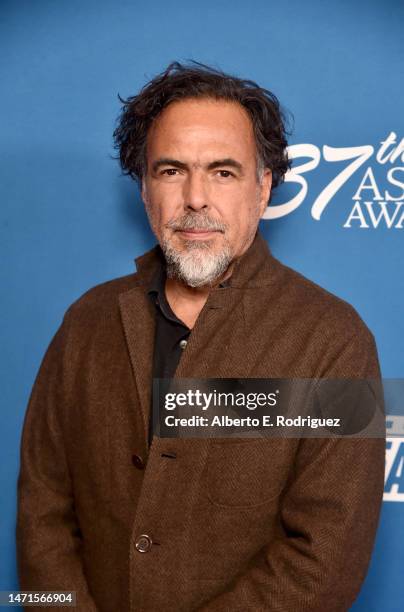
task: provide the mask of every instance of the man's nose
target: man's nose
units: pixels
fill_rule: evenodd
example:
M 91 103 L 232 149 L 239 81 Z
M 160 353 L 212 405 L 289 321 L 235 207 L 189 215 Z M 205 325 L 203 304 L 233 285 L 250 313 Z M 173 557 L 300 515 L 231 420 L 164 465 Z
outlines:
M 184 184 L 183 199 L 184 197 L 184 208 L 187 210 L 199 211 L 208 208 L 208 192 L 205 178 L 202 173 L 196 172 L 190 172 Z

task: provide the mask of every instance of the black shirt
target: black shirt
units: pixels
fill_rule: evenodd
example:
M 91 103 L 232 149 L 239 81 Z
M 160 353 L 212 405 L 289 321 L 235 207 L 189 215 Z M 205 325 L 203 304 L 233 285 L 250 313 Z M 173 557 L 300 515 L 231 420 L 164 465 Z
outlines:
M 154 379 L 159 378 L 172 378 L 178 365 L 182 352 L 185 348 L 191 331 L 173 312 L 167 300 L 165 292 L 166 273 L 162 268 L 153 280 L 148 293 L 153 302 L 156 306 L 156 319 L 152 374 Z M 151 444 L 153 433 L 153 410 L 151 410 L 151 416 L 149 420 L 149 445 Z

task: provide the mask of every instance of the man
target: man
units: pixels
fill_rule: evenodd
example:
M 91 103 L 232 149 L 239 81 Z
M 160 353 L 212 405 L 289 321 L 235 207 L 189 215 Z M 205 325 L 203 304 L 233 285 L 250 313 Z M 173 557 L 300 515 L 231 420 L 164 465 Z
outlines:
M 78 610 L 91 611 L 303 611 L 330 612 L 347 610 L 354 600 L 366 573 L 378 519 L 383 485 L 384 449 L 383 439 L 166 439 L 154 435 L 150 417 L 152 378 L 378 378 L 379 371 L 374 339 L 353 308 L 275 260 L 256 228 L 268 203 L 271 189 L 281 181 L 288 167 L 284 124 L 276 97 L 257 85 L 202 66 L 173 64 L 135 96 L 125 101 L 115 139 L 124 171 L 140 181 L 144 203 L 159 246 L 137 260 L 137 273 L 95 287 L 71 306 L 48 350 L 35 384 L 25 420 L 19 483 L 18 554 L 21 589 L 75 590 Z

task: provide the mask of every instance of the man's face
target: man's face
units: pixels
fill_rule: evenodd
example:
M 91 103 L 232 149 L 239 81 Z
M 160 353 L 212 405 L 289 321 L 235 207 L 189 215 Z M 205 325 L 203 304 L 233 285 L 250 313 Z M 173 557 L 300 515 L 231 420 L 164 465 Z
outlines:
M 258 179 L 257 172 L 256 147 L 252 124 L 248 114 L 240 104 L 226 101 L 207 99 L 188 99 L 170 104 L 155 121 L 149 131 L 147 143 L 147 169 L 142 184 L 142 195 L 152 228 L 165 254 L 170 271 L 191 286 L 209 285 L 223 275 L 230 263 L 245 252 L 253 240 L 259 220 L 265 209 L 269 198 L 271 182 L 271 172 L 266 168 Z

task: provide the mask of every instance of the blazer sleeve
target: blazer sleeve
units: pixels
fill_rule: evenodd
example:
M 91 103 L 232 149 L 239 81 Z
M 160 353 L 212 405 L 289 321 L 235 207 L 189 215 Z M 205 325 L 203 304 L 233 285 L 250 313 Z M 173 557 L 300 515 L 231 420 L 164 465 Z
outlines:
M 280 508 L 280 520 L 283 535 L 269 543 L 256 560 L 252 560 L 248 570 L 237 578 L 226 590 L 200 608 L 200 612 L 246 611 L 293 612 L 345 612 L 353 604 L 366 574 L 374 541 L 382 501 L 384 478 L 385 438 L 344 438 L 332 439 L 308 438 L 300 440 L 293 477 L 283 496 Z M 365 336 L 358 335 L 349 341 L 330 366 L 327 377 L 376 379 L 376 386 L 380 388 L 380 372 L 373 336 L 366 330 Z M 381 416 L 384 430 L 383 412 Z
M 89 591 L 82 564 L 80 526 L 75 515 L 73 491 L 65 449 L 63 426 L 63 414 L 66 404 L 66 357 L 65 353 L 68 326 L 67 313 L 63 323 L 52 340 L 44 357 L 33 388 L 25 417 L 21 445 L 21 457 L 18 484 L 17 537 L 17 558 L 20 588 L 26 590 L 76 591 L 76 611 L 96 612 L 97 608 Z M 44 606 L 43 610 L 58 609 Z

